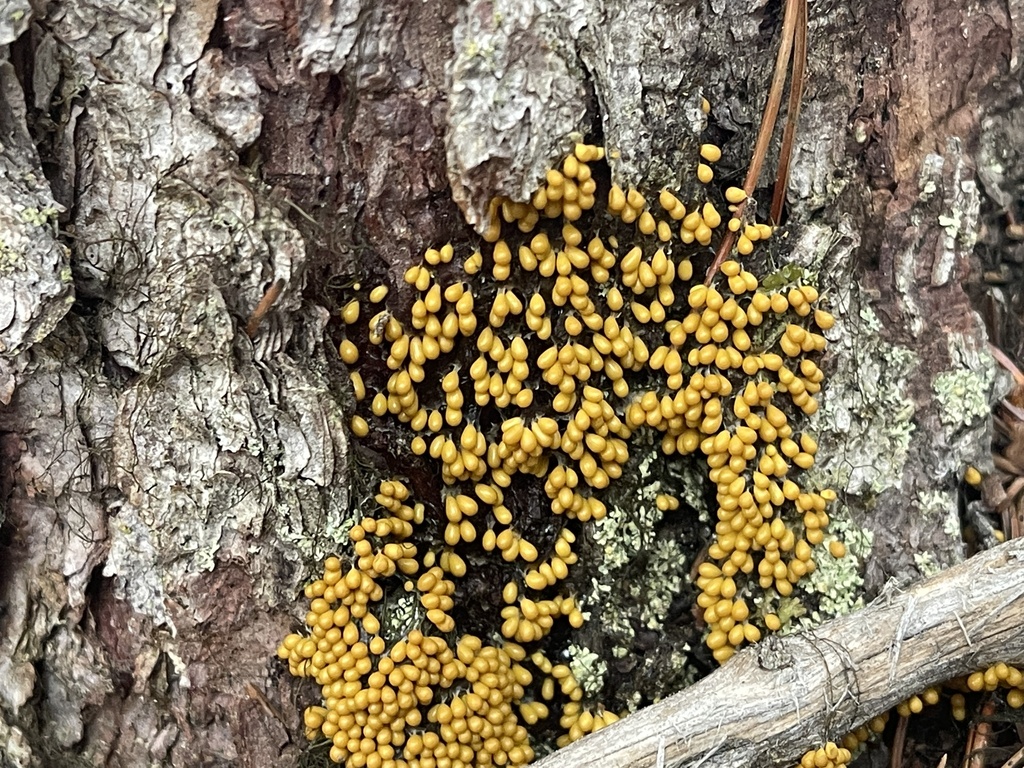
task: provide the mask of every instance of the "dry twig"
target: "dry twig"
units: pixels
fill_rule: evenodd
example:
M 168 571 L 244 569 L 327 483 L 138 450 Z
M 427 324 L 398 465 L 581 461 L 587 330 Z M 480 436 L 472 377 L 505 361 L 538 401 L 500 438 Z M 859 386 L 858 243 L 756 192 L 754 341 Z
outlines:
M 724 667 L 684 691 L 554 753 L 537 764 L 539 768 L 567 768 L 591 764 L 609 768 L 644 768 L 655 765 L 737 768 L 792 765 L 810 746 L 840 737 L 916 692 L 998 661 L 1024 664 L 1024 634 L 1018 630 L 1024 622 L 1024 540 L 1014 540 L 981 553 L 931 579 L 879 600 L 861 611 L 826 623 L 813 631 L 780 638 L 773 636 L 733 657 Z
M 1022 768 L 1024 765 L 1024 747 L 1022 747 L 1009 758 L 1004 763 L 1001 768 Z

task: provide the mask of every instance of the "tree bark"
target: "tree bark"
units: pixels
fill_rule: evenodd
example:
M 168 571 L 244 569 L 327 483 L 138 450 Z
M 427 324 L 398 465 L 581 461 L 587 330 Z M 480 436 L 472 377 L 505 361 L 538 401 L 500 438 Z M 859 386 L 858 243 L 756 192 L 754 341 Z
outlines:
M 369 476 L 404 469 L 400 456 L 354 452 L 345 426 L 354 406 L 327 336 L 338 282 L 389 280 L 393 285 L 431 244 L 472 242 L 462 217 L 477 225 L 491 195 L 523 197 L 580 132 L 618 151 L 611 172 L 622 185 L 686 188 L 700 128 L 700 96 L 709 97 L 728 158 L 721 172 L 742 174 L 765 98 L 779 20 L 777 5 L 719 0 L 492 3 L 244 0 L 116 3 L 106 0 L 8 1 L 0 10 L 0 746 L 5 765 L 296 765 L 305 748 L 299 714 L 314 692 L 287 677 L 272 649 L 302 617 L 296 594 L 320 560 L 343 545 Z M 1004 246 L 1002 215 L 1020 199 L 1024 170 L 1014 154 L 1024 141 L 1019 63 L 1021 2 L 957 6 L 926 0 L 812 8 L 808 80 L 789 192 L 790 218 L 777 258 L 817 273 L 839 317 L 831 354 L 831 381 L 816 428 L 822 439 L 818 480 L 844 491 L 838 525 L 861 540 L 859 572 L 820 589 L 809 613 L 847 611 L 891 579 L 901 584 L 963 558 L 956 493 L 965 464 L 988 465 L 989 405 L 999 389 L 982 326 L 963 289 L 980 232 L 988 254 Z M 596 546 L 578 584 L 597 582 L 625 613 L 613 638 L 596 603 L 583 641 L 605 653 L 616 644 L 630 651 L 613 673 L 651 696 L 668 695 L 698 667 L 663 672 L 675 646 L 699 645 L 699 631 L 677 606 L 651 631 L 628 587 L 654 575 L 643 546 L 623 557 L 625 570 L 603 572 Z M 275 284 L 283 287 L 252 340 L 244 331 L 252 312 Z M 669 602 L 688 603 L 688 562 L 674 562 Z M 690 544 L 701 528 L 690 519 L 664 533 Z

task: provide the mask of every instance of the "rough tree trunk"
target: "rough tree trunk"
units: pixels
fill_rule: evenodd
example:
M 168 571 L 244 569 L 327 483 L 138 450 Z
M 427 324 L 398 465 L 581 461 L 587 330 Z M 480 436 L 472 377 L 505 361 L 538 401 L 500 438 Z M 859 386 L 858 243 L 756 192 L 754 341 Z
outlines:
M 0 664 L 0 762 L 4 765 L 295 765 L 304 748 L 299 713 L 311 690 L 289 679 L 272 651 L 300 614 L 295 591 L 345 535 L 352 465 L 346 415 L 350 407 L 326 334 L 333 276 L 400 274 L 429 245 L 467 238 L 458 204 L 473 223 L 494 193 L 521 198 L 579 131 L 619 150 L 615 178 L 651 189 L 681 184 L 696 137 L 695 99 L 710 98 L 734 170 L 748 159 L 770 75 L 781 9 L 753 0 L 432 3 L 307 0 L 137 0 L 0 0 Z M 822 412 L 820 480 L 846 492 L 837 524 L 860 545 L 861 571 L 823 589 L 822 614 L 846 611 L 891 578 L 903 583 L 962 559 L 956 487 L 966 463 L 985 464 L 995 369 L 985 351 L 985 332 L 962 288 L 982 226 L 997 248 L 1003 215 L 1022 192 L 1021 2 L 962 5 L 925 0 L 812 5 L 808 83 L 791 180 L 789 237 L 780 257 L 819 272 L 840 318 Z M 246 319 L 275 282 L 284 287 L 253 341 L 245 333 Z

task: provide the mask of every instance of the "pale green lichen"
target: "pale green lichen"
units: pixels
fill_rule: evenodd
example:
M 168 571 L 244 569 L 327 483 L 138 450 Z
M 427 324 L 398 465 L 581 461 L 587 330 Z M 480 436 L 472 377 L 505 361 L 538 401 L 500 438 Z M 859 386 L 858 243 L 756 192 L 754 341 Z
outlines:
M 768 613 L 774 611 L 782 623 L 780 634 L 787 634 L 799 628 L 797 620 L 807 616 L 807 609 L 805 605 L 799 598 L 792 596 L 780 598 L 776 605 L 766 597 L 763 612 Z
M 617 588 L 613 591 L 609 585 L 602 590 L 606 595 L 602 620 L 609 631 L 609 635 L 617 641 L 612 647 L 612 655 L 616 658 L 624 658 L 633 652 L 634 620 L 651 630 L 661 630 L 674 599 L 679 593 L 687 579 L 687 558 L 680 543 L 675 537 L 667 536 L 658 540 L 648 551 L 643 572 L 625 580 L 617 580 Z
M 601 547 L 602 559 L 600 569 L 602 573 L 609 574 L 623 567 L 648 545 L 655 526 L 661 520 L 663 513 L 656 507 L 656 497 L 661 491 L 661 482 L 654 479 L 650 482 L 638 485 L 634 496 L 628 500 L 629 506 L 624 503 L 608 505 L 606 517 L 596 523 L 593 529 L 594 540 Z M 653 451 L 647 451 L 637 467 L 638 477 L 648 477 L 655 455 Z
M 934 153 L 929 153 L 923 161 L 919 175 L 919 198 L 922 203 L 930 200 L 940 188 L 942 184 L 942 170 L 944 163 L 944 159 L 941 155 Z
M 990 413 L 989 396 L 991 389 L 991 376 L 986 372 L 978 372 L 961 369 L 937 375 L 933 381 L 933 390 L 940 408 L 940 420 L 946 426 L 968 426 L 978 419 L 986 416 Z
M 567 650 L 570 658 L 568 665 L 576 680 L 587 696 L 597 696 L 603 689 L 607 672 L 607 664 L 599 655 L 585 646 L 570 644 Z
M 918 358 L 911 350 L 883 340 L 876 332 L 881 326 L 873 311 L 865 305 L 859 310 L 860 318 L 857 337 L 841 331 L 832 345 L 837 367 L 831 379 L 829 396 L 824 399 L 815 423 L 822 426 L 815 431 L 828 435 L 829 451 L 819 458 L 834 487 L 840 487 L 852 493 L 879 493 L 898 484 L 909 454 L 916 406 L 909 394 L 908 379 L 918 364 Z
M 130 603 L 138 610 L 153 618 L 156 622 L 166 624 L 174 634 L 176 629 L 166 609 L 166 597 L 160 575 L 160 563 L 158 553 L 150 527 L 140 518 L 139 511 L 134 505 L 124 504 L 119 508 L 116 517 L 112 517 L 108 528 L 109 550 L 102 574 L 107 577 L 122 573 L 133 573 L 133 578 L 124 580 L 124 592 Z
M 753 600 L 760 616 L 775 612 L 782 624 L 781 635 L 815 627 L 832 618 L 846 614 L 863 607 L 863 577 L 861 571 L 865 559 L 870 553 L 873 541 L 872 532 L 855 524 L 844 507 L 836 507 L 832 512 L 829 529 L 821 545 L 814 548 L 813 555 L 816 566 L 815 570 L 799 582 L 797 592 L 788 597 L 781 597 L 773 590 L 754 595 Z M 847 550 L 843 557 L 836 558 L 831 554 L 829 546 L 834 541 L 842 542 Z
M 600 619 L 602 627 L 614 644 L 611 653 L 617 658 L 623 658 L 630 653 L 635 635 L 628 613 L 619 603 L 620 593 L 613 588 L 615 582 L 608 573 L 602 574 L 599 568 L 597 575 L 591 578 L 589 591 L 586 598 L 592 604 L 601 606 Z
M 23 262 L 23 256 L 20 251 L 13 248 L 4 240 L 0 238 L 0 275 L 12 272 L 22 266 Z
M 698 674 L 696 669 L 689 665 L 690 660 L 689 656 L 692 650 L 688 643 L 681 643 L 673 647 L 669 659 L 669 666 L 675 670 L 685 670 L 686 672 L 684 679 L 686 685 L 691 684 L 697 680 Z
M 588 605 L 601 605 L 600 622 L 610 642 L 610 653 L 615 658 L 624 658 L 632 654 L 636 627 L 661 629 L 673 601 L 685 583 L 687 559 L 681 542 L 669 532 L 657 534 L 656 530 L 665 515 L 656 505 L 658 494 L 683 492 L 691 486 L 673 475 L 670 481 L 664 474 L 664 461 L 653 438 L 646 435 L 637 435 L 636 463 L 627 470 L 638 480 L 627 490 L 608 501 L 606 517 L 592 526 L 599 561 L 588 592 L 583 596 Z M 707 503 L 696 493 L 694 500 L 702 510 Z M 693 482 L 697 492 L 702 488 L 700 482 Z M 684 655 L 680 662 L 684 668 L 688 661 Z M 681 468 L 673 465 L 673 473 Z
M 942 424 L 951 430 L 972 426 L 981 419 L 987 419 L 990 414 L 997 368 L 988 350 L 980 349 L 976 341 L 961 334 L 948 335 L 948 348 L 952 369 L 936 376 L 931 384 L 940 408 L 939 418 Z
M 394 637 L 406 637 L 410 631 L 420 625 L 425 616 L 425 611 L 420 604 L 418 591 L 402 592 L 389 592 L 386 598 L 386 610 L 374 614 L 386 622 L 387 636 Z
M 0 227 L 3 231 L 4 237 L 0 239 L 0 275 L 7 274 L 23 267 L 25 258 L 25 252 L 30 246 L 30 235 L 24 225 L 39 227 L 55 222 L 60 209 L 53 207 L 34 208 L 17 203 L 11 204 L 10 199 L 4 198 L 0 200 L 9 205 L 0 212 Z
M 862 328 L 866 331 L 873 333 L 878 333 L 881 329 L 881 322 L 870 306 L 865 305 L 860 308 L 858 315 L 862 323 Z
M 626 624 L 625 628 L 613 624 L 610 628 L 617 632 L 618 636 L 627 638 L 627 642 L 614 645 L 611 652 L 613 657 L 620 659 L 624 658 L 630 654 L 632 650 L 632 641 L 635 635 L 631 627 Z
M 948 239 L 947 243 L 947 247 L 952 247 L 952 243 L 960 233 L 961 221 L 960 217 L 954 213 L 954 215 L 939 215 L 938 220 L 939 225 L 943 228 Z
M 343 512 L 341 508 L 335 505 L 326 506 L 322 524 L 317 530 L 318 535 L 314 537 L 309 535 L 308 531 L 298 528 L 283 530 L 279 534 L 282 541 L 287 542 L 289 546 L 301 559 L 311 562 L 319 562 L 327 556 L 344 548 L 349 542 L 349 530 L 359 519 L 351 512 Z M 374 509 L 373 505 L 369 503 L 356 509 Z
M 818 286 L 817 273 L 794 263 L 789 263 L 772 273 L 766 276 L 759 282 L 764 290 L 774 291 L 793 286 L 807 285 Z
M 686 575 L 686 558 L 675 539 L 666 538 L 656 542 L 650 556 L 648 571 L 658 577 L 646 584 L 635 583 L 630 591 L 641 606 L 641 618 L 648 629 L 660 630 L 674 598 L 682 588 Z
M 920 573 L 926 578 L 937 574 L 943 569 L 935 560 L 931 552 L 926 551 L 914 553 L 913 558 L 916 566 Z
M 956 495 L 950 491 L 928 489 L 920 491 L 917 496 L 917 502 L 922 519 L 931 522 L 938 522 L 941 526 L 943 532 L 947 537 L 958 538 L 962 535 L 959 517 L 958 505 Z
M 45 207 L 41 209 L 31 207 L 27 207 L 20 211 L 20 217 L 24 222 L 33 226 L 43 226 L 55 220 L 60 210 L 54 207 Z
M 958 180 L 946 185 L 944 199 L 948 213 L 938 215 L 938 220 L 945 232 L 942 250 L 934 261 L 931 276 L 932 285 L 943 285 L 955 278 L 954 269 L 958 255 L 970 254 L 976 246 L 980 228 L 981 196 L 975 176 L 975 169 L 965 158 L 959 139 L 950 137 L 947 141 L 947 148 L 955 163 L 952 178 Z
M 816 568 L 801 585 L 809 593 L 814 595 L 818 608 L 809 611 L 799 622 L 802 626 L 815 626 L 828 619 L 849 613 L 863 606 L 863 577 L 861 573 L 862 564 L 871 551 L 873 540 L 871 531 L 856 525 L 843 507 L 839 507 L 832 513 L 832 520 L 822 545 L 814 549 Z M 842 542 L 847 552 L 843 557 L 833 557 L 828 546 L 834 541 Z
M 626 706 L 629 713 L 635 713 L 640 709 L 643 701 L 643 696 L 641 692 L 637 691 L 633 691 L 626 699 Z
M 932 382 L 940 409 L 940 423 L 944 431 L 943 438 L 951 450 L 947 454 L 952 457 L 946 469 L 947 476 L 959 477 L 967 465 L 977 466 L 983 471 L 991 471 L 992 454 L 989 447 L 992 422 L 990 417 L 991 407 L 1013 387 L 1012 376 L 994 360 L 984 340 L 958 333 L 949 333 L 946 338 L 951 368 Z

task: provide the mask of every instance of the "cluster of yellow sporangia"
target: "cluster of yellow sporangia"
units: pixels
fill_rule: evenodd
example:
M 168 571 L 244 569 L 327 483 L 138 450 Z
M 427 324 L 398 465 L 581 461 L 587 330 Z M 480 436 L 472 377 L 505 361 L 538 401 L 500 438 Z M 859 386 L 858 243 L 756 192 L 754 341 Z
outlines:
M 824 746 L 809 750 L 803 755 L 797 768 L 842 768 L 850 763 L 858 749 L 871 738 L 881 733 L 885 728 L 888 717 L 887 713 L 874 718 L 843 738 L 841 745 L 828 741 Z
M 1005 691 L 1005 702 L 1013 709 L 1024 707 L 1024 672 L 1014 666 L 1001 662 L 972 673 L 966 677 L 951 681 L 946 685 L 956 691 L 949 699 L 954 719 L 961 721 L 967 718 L 965 692 L 985 692 L 990 693 L 1001 689 Z M 897 711 L 902 717 L 921 712 L 925 706 L 938 703 L 941 695 L 940 687 L 933 686 L 909 698 L 897 706 Z
M 950 696 L 950 705 L 953 718 L 961 722 L 967 715 L 964 691 L 977 692 L 991 692 L 1004 688 L 1006 704 L 1015 709 L 1024 707 L 1024 674 L 1014 666 L 999 662 L 966 677 L 950 681 L 947 685 L 957 691 Z M 888 717 L 888 712 L 873 719 L 842 739 L 842 748 L 830 742 L 821 748 L 809 751 L 802 757 L 799 768 L 839 768 L 849 763 L 852 755 L 859 746 L 884 730 Z M 911 696 L 897 705 L 896 712 L 902 717 L 920 713 L 926 706 L 938 704 L 942 696 L 941 686 L 932 686 L 919 693 Z
M 990 692 L 1002 688 L 1007 689 L 1005 694 L 1007 703 L 1011 708 L 1018 709 L 1024 706 L 1024 672 L 1013 666 L 1000 662 L 983 670 L 972 673 L 965 681 L 967 688 L 973 692 L 985 691 Z
M 421 563 L 425 569 L 415 582 L 405 580 L 405 589 L 417 592 L 426 620 L 444 634 L 455 629 L 449 614 L 454 585 L 449 577 L 465 576 L 466 564 L 455 552 L 428 552 L 419 559 L 417 546 L 405 541 L 423 521 L 423 504 L 406 505 L 410 493 L 401 481 L 384 481 L 375 499 L 389 516 L 365 518 L 349 530 L 356 555 L 347 571 L 338 557 L 328 558 L 322 577 L 305 588 L 311 607 L 305 620 L 311 635 L 288 634 L 277 651 L 294 676 L 314 678 L 321 687 L 324 705 L 307 708 L 303 719 L 311 741 L 321 735 L 331 741 L 330 759 L 354 768 L 434 768 L 438 766 L 523 765 L 534 756 L 526 730 L 518 721 L 515 710 L 535 716 L 547 715 L 546 706 L 528 699 L 524 690 L 534 678 L 521 663 L 527 656 L 523 646 L 507 642 L 494 647 L 469 634 L 451 643 L 443 636 L 414 629 L 399 638 L 391 638 L 371 609 L 386 597 L 381 583 L 392 577 L 416 575 Z M 367 537 L 389 542 L 373 550 Z
M 813 547 L 822 542 L 831 492 L 802 488 L 792 477 L 815 462 L 816 441 L 789 423 L 795 413 L 814 414 L 823 376 L 813 357 L 821 353 L 833 317 L 817 307 L 818 292 L 805 284 L 768 292 L 737 261 L 726 261 L 713 285 L 694 284 L 691 258 L 708 254 L 723 225 L 739 233 L 737 251 L 745 255 L 773 229 L 749 219 L 743 190 L 705 188 L 704 199 L 685 203 L 667 189 L 651 202 L 637 189 L 599 191 L 598 178 L 608 178 L 601 147 L 579 144 L 526 204 L 499 198 L 492 203 L 484 247 L 465 258 L 460 276 L 451 244 L 432 250 L 406 271 L 402 294 L 416 299 L 387 307 L 388 286 L 380 285 L 346 303 L 340 314 L 349 330 L 338 351 L 349 370 L 359 412 L 350 419 L 353 435 L 367 436 L 370 416 L 408 424 L 410 452 L 437 462 L 444 489 L 438 503 L 412 503 L 408 487 L 396 479 L 382 483 L 377 499 L 387 516 L 365 518 L 351 529 L 352 553 L 328 561 L 323 577 L 308 587 L 310 636 L 290 635 L 279 649 L 294 674 L 314 678 L 322 687 L 324 704 L 306 711 L 308 734 L 332 741 L 331 759 L 349 766 L 456 766 L 524 764 L 533 754 L 523 723 L 534 725 L 561 703 L 559 746 L 605 726 L 618 716 L 597 703 L 589 704 L 569 665 L 549 661 L 565 649 L 544 646 L 557 621 L 576 629 L 585 622 L 585 608 L 568 586 L 580 527 L 607 516 L 603 494 L 631 463 L 633 436 L 653 430 L 665 455 L 700 455 L 717 490 L 716 533 L 697 581 L 710 650 L 719 662 L 781 623 L 775 614 L 759 615 L 749 606 L 757 588 L 788 596 L 799 578 L 814 569 Z M 504 605 L 488 639 L 457 634 L 458 582 L 467 572 L 466 558 L 475 549 L 499 553 L 514 577 L 499 589 Z M 523 535 L 524 512 L 508 500 L 509 488 L 534 475 L 550 502 L 555 538 L 542 550 Z M 411 629 L 371 612 L 400 583 L 419 599 Z M 720 149 L 705 143 L 695 170 L 699 181 L 710 184 Z M 678 498 L 663 492 L 656 503 L 665 513 L 679 508 Z M 369 319 L 365 334 L 353 333 L 362 318 Z
M 842 768 L 848 764 L 852 757 L 851 751 L 844 747 L 840 747 L 833 742 L 828 742 L 823 747 L 806 752 L 800 760 L 799 768 Z

